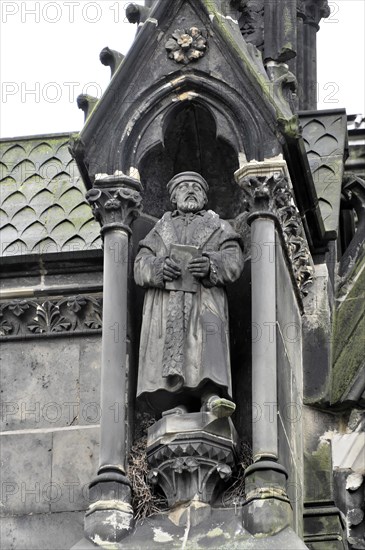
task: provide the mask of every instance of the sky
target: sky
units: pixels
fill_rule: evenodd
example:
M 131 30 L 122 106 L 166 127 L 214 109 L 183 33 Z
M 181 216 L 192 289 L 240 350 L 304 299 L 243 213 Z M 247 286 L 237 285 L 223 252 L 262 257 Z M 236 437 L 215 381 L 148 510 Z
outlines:
M 83 127 L 84 114 L 77 106 L 75 98 L 82 93 L 100 97 L 110 81 L 110 69 L 99 62 L 100 51 L 106 46 L 126 54 L 132 43 L 136 32 L 136 26 L 128 23 L 125 17 L 125 8 L 130 1 L 48 0 L 33 1 L 27 0 L 2 0 L 0 4 L 1 13 L 0 64 L 1 93 L 0 106 L 0 136 L 5 137 L 79 131 Z M 364 32 L 365 18 L 365 0 L 330 0 L 331 16 L 321 22 L 321 29 L 318 34 L 318 109 L 346 108 L 349 114 L 364 114 L 365 52 Z

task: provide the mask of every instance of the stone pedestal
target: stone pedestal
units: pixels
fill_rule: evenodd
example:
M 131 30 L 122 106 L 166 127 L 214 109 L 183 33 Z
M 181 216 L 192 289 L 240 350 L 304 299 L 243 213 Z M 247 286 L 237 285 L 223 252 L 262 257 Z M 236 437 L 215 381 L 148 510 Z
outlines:
M 198 501 L 209 504 L 214 500 L 215 491 L 230 478 L 235 462 L 235 452 L 237 435 L 231 420 L 227 418 L 218 419 L 211 413 L 203 412 L 188 414 L 175 414 L 164 417 L 149 429 L 148 436 L 147 456 L 150 467 L 149 479 L 151 483 L 159 486 L 165 494 L 170 508 L 180 503 L 192 501 Z

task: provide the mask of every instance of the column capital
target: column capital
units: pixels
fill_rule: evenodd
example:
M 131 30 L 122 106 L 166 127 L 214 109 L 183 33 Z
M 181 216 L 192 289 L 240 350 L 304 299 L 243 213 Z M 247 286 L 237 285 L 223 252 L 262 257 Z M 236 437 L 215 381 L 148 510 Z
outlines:
M 276 158 L 260 162 L 255 160 L 247 163 L 235 172 L 235 179 L 244 192 L 246 197 L 246 207 L 252 216 L 258 217 L 259 216 L 278 218 L 279 209 L 285 206 L 290 206 L 293 202 L 293 198 L 289 186 L 289 175 L 286 163 L 282 158 Z
M 94 216 L 100 223 L 102 227 L 102 234 L 111 229 L 121 229 L 126 232 L 130 232 L 130 224 L 139 216 L 142 209 L 142 198 L 140 193 L 142 186 L 139 180 L 122 174 L 116 174 L 112 176 L 103 175 L 95 180 L 93 188 L 87 192 L 86 199 L 92 207 Z
M 308 295 L 308 288 L 313 283 L 314 269 L 312 260 L 299 212 L 295 204 L 289 181 L 289 176 L 285 161 L 280 159 L 271 159 L 263 162 L 251 161 L 238 170 L 235 174 L 235 179 L 246 195 L 246 217 L 249 224 L 256 218 L 273 218 L 282 239 L 292 267 L 297 286 L 302 297 Z
M 319 23 L 322 18 L 326 18 L 330 16 L 331 10 L 327 0 L 299 0 L 297 7 L 298 16 L 303 18 L 305 23 L 314 26 L 318 31 L 319 27 Z

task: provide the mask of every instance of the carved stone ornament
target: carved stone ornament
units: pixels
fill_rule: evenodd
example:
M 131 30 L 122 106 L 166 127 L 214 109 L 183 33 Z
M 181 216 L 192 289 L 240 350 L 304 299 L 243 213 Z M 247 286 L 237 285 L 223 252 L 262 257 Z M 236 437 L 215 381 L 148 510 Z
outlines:
M 161 421 L 153 428 L 160 436 L 155 444 L 148 447 L 147 452 L 147 458 L 150 469 L 148 476 L 148 480 L 151 485 L 160 487 L 168 500 L 169 507 L 173 507 L 180 502 L 186 502 L 194 499 L 209 504 L 212 500 L 213 496 L 218 485 L 223 484 L 230 479 L 235 463 L 235 444 L 230 430 L 235 430 L 229 420 L 225 419 L 221 422 L 221 434 L 205 432 L 205 424 L 209 424 L 213 432 L 217 430 L 214 417 L 208 414 L 202 415 L 198 414 L 181 417 L 186 420 L 186 425 L 196 422 L 196 428 L 200 424 L 201 429 L 193 432 L 186 430 L 180 426 L 181 432 L 172 434 L 162 428 Z M 160 434 L 168 436 L 168 443 Z M 200 416 L 203 421 L 199 422 Z
M 318 24 L 322 18 L 328 18 L 331 13 L 331 9 L 328 0 L 300 0 L 298 4 L 298 12 L 305 15 L 306 23 L 313 24 L 319 29 Z
M 129 226 L 139 215 L 142 209 L 142 198 L 139 192 L 126 186 L 121 186 L 116 189 L 110 188 L 103 189 L 96 187 L 92 189 L 86 194 L 86 198 L 92 207 L 94 216 L 101 224 L 104 230 L 110 227 L 120 226 L 127 231 L 130 231 Z
M 42 301 L 31 299 L 19 299 L 8 302 L 0 303 L 0 338 L 11 339 L 28 337 L 51 336 L 67 333 L 91 333 L 100 332 L 102 325 L 102 298 L 81 295 Z
M 242 35 L 247 42 L 252 44 L 262 51 L 264 44 L 264 0 L 231 0 L 231 5 L 240 12 L 239 22 L 240 30 Z
M 246 195 L 246 203 L 247 211 L 251 214 L 260 214 L 267 213 L 276 218 L 278 226 L 283 237 L 297 284 L 302 296 L 306 296 L 313 281 L 314 271 L 310 253 L 299 213 L 295 205 L 292 193 L 289 187 L 288 180 L 283 174 L 275 174 L 271 176 L 262 176 L 248 177 L 243 179 L 240 184 Z
M 176 30 L 175 31 L 166 43 L 165 47 L 169 54 L 169 58 L 172 59 L 178 63 L 188 64 L 192 61 L 195 61 L 204 56 L 207 48 L 207 32 L 196 27 L 191 27 L 190 29 Z

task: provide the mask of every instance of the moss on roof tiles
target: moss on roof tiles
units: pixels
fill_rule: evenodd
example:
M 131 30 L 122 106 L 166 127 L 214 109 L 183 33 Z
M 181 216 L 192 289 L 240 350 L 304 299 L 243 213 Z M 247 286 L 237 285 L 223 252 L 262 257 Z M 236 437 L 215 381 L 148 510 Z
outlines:
M 0 205 L 1 213 L 0 238 L 1 256 L 14 256 L 28 254 L 39 254 L 85 250 L 101 248 L 100 228 L 93 218 L 91 209 L 84 197 L 86 191 L 77 167 L 68 150 L 69 134 L 47 135 L 0 140 Z

